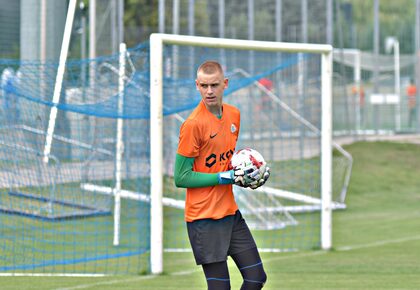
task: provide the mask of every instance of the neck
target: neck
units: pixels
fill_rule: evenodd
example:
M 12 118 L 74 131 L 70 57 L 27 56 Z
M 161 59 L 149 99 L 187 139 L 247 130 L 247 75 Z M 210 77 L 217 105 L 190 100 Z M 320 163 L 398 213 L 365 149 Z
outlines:
M 223 112 L 222 106 L 207 106 L 206 104 L 206 107 L 208 110 L 210 112 L 216 116 L 216 117 L 220 117 L 222 116 L 222 112 Z
M 215 115 L 215 116 L 220 118 L 222 115 L 222 109 L 221 108 L 217 110 L 214 110 L 210 111 L 211 113 Z

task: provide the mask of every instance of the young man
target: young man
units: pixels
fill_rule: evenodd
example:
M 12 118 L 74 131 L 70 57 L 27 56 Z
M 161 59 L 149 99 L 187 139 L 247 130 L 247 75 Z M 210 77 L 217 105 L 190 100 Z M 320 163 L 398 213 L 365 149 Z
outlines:
M 408 101 L 409 113 L 409 117 L 408 126 L 411 128 L 416 121 L 416 100 L 417 90 L 413 80 L 411 79 L 410 78 L 410 82 L 406 89 L 406 93 Z
M 230 105 L 223 103 L 223 93 L 229 84 L 219 63 L 212 61 L 207 61 L 200 66 L 197 71 L 196 87 L 202 98 L 201 102 L 181 126 L 174 174 L 176 186 L 187 188 L 185 211 L 185 217 L 189 238 L 197 265 L 202 265 L 209 289 L 230 289 L 230 282 L 227 264 L 227 255 L 231 256 L 241 272 L 243 279 L 242 290 L 261 289 L 266 281 L 266 276 L 258 250 L 251 233 L 236 204 L 232 189 L 233 183 L 243 186 L 255 188 L 263 185 L 269 176 L 269 169 L 261 176 L 256 168 L 254 172 L 248 173 L 248 178 L 244 179 L 244 172 L 240 170 L 229 170 L 230 159 L 235 150 L 240 127 L 240 113 L 238 109 Z M 254 179 L 250 177 L 257 175 Z

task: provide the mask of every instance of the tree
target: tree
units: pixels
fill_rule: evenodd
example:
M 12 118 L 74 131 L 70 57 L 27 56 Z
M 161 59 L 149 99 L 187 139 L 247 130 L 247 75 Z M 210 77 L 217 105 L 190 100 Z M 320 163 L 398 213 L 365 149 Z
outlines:
M 157 31 L 159 15 L 158 4 L 158 0 L 125 0 L 124 7 L 124 25 L 126 29 L 126 35 L 125 40 L 128 46 L 133 46 L 142 41 L 146 40 L 151 32 L 155 32 Z
M 413 34 L 415 22 L 415 1 L 409 0 L 401 0 L 397 1 L 391 0 L 380 0 L 379 12 L 380 34 L 380 38 L 383 42 L 387 36 L 396 36 L 400 41 L 400 49 L 401 53 L 412 53 L 414 46 Z M 340 1 L 343 3 L 350 3 L 353 7 L 353 22 L 356 28 L 356 33 L 358 36 L 357 48 L 364 50 L 372 50 L 373 43 L 372 39 L 373 31 L 373 1 L 357 0 Z M 382 44 L 381 49 L 382 51 L 384 49 Z

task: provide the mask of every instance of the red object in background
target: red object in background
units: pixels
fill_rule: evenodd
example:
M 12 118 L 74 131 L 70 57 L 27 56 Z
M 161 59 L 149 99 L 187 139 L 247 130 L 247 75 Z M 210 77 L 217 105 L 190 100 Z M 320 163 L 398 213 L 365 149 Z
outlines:
M 408 97 L 408 103 L 410 108 L 415 108 L 416 103 L 416 99 L 417 90 L 415 85 L 413 84 L 411 84 L 407 87 L 406 92 L 406 93 Z
M 258 82 L 267 89 L 271 91 L 273 87 L 273 83 L 270 79 L 266 78 L 261 78 Z

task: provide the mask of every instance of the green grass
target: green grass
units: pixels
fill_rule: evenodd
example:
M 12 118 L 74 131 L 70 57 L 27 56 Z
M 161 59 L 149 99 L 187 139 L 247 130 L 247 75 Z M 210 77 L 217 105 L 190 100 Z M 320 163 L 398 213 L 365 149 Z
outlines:
M 289 253 L 261 253 L 268 278 L 265 289 L 277 290 L 282 289 L 420 289 L 420 146 L 412 144 L 401 144 L 385 142 L 360 142 L 346 147 L 354 159 L 354 167 L 346 202 L 348 206 L 347 210 L 334 212 L 333 229 L 333 239 L 334 249 L 330 251 L 305 251 Z M 0 288 L 5 290 L 14 289 L 102 289 L 151 289 L 155 290 L 164 289 L 206 289 L 205 282 L 200 267 L 196 267 L 191 253 L 166 253 L 164 257 L 165 273 L 158 276 L 145 275 L 141 276 L 77 277 L 0 277 Z M 232 289 L 240 289 L 240 275 L 230 260 Z

